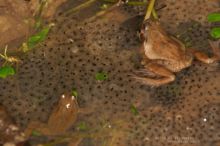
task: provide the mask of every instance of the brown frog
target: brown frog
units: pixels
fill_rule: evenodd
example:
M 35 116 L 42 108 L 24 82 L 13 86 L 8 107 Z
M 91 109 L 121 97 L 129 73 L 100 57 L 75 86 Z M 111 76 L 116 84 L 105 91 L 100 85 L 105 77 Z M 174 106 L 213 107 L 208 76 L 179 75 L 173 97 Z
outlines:
M 135 73 L 141 73 L 146 77 L 141 77 L 138 75 L 133 76 L 136 80 L 148 85 L 154 86 L 158 86 L 169 83 L 175 80 L 175 72 L 178 72 L 185 68 L 189 67 L 192 63 L 194 57 L 199 60 L 205 63 L 209 64 L 220 60 L 220 53 L 218 47 L 218 43 L 210 42 L 213 52 L 213 57 L 209 57 L 205 54 L 201 52 L 191 49 L 186 49 L 184 45 L 177 39 L 167 34 L 161 26 L 159 22 L 155 20 L 148 20 L 141 31 L 141 35 L 143 39 L 143 46 L 141 49 L 141 53 L 143 56 L 142 63 L 145 69 L 140 70 Z
M 91 112 L 86 110 L 87 109 L 80 109 L 77 101 L 75 97 L 69 94 L 62 94 L 57 105 L 53 110 L 52 113 L 49 118 L 47 123 L 35 122 L 31 122 L 28 126 L 25 131 L 25 135 L 29 137 L 34 129 L 44 135 L 52 136 L 61 135 L 65 133 L 75 122 L 77 118 L 78 113 L 87 113 Z M 80 142 L 80 140 L 77 141 Z

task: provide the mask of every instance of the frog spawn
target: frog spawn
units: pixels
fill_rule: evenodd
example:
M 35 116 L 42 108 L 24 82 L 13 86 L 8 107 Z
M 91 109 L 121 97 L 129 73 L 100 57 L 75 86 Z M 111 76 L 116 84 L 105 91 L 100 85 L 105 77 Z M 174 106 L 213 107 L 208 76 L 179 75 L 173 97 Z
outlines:
M 30 120 L 38 120 L 46 122 L 60 95 L 65 91 L 70 91 L 76 87 L 79 97 L 79 105 L 83 107 L 88 107 L 92 104 L 96 105 L 95 112 L 90 115 L 80 115 L 76 123 L 70 130 L 77 131 L 77 125 L 82 121 L 86 122 L 90 131 L 95 132 L 103 130 L 103 123 L 108 124 L 108 132 L 112 132 L 112 136 L 107 135 L 106 137 L 111 139 L 116 135 L 115 145 L 150 145 L 154 146 L 167 145 L 184 145 L 184 142 L 189 145 L 201 145 L 208 146 L 214 141 L 219 139 L 219 131 L 218 127 L 219 115 L 218 105 L 219 99 L 218 70 L 218 66 L 208 66 L 197 62 L 188 69 L 177 75 L 177 79 L 174 83 L 161 87 L 152 89 L 135 82 L 129 78 L 129 74 L 133 71 L 135 62 L 131 59 L 135 54 L 134 48 L 140 47 L 138 39 L 131 39 L 136 37 L 136 30 L 126 25 L 119 26 L 117 23 L 99 20 L 95 22 L 78 23 L 73 16 L 60 16 L 58 24 L 52 31 L 50 35 L 42 46 L 30 52 L 23 58 L 23 62 L 19 67 L 16 76 L 11 77 L 1 80 L 1 94 L 0 99 L 2 104 L 7 107 L 10 113 L 21 126 L 25 127 Z M 108 79 L 101 82 L 95 81 L 95 74 L 101 71 L 106 71 L 108 75 Z M 91 139 L 92 143 L 97 143 L 101 145 L 105 139 L 103 133 L 103 137 L 99 137 L 97 141 Z M 131 111 L 131 104 L 137 107 L 139 114 L 135 116 Z M 201 40 L 206 40 L 207 33 L 202 33 Z M 116 124 L 121 120 L 124 126 Z M 118 131 L 121 134 L 117 135 L 112 130 Z M 177 10 L 171 7 L 172 10 L 179 14 Z M 97 25 L 98 29 L 94 29 Z
M 191 143 L 191 145 L 210 145 L 214 141 L 219 139 L 219 125 L 217 121 L 219 121 L 218 108 L 219 104 L 219 85 L 215 80 L 219 80 L 218 71 L 219 71 L 218 66 L 219 65 L 210 67 L 204 64 L 200 64 L 196 62 L 193 66 L 177 75 L 177 79 L 174 83 L 154 89 L 151 94 L 150 97 L 153 105 L 146 110 L 143 104 L 140 108 L 141 117 L 136 121 L 137 125 L 133 127 L 133 131 L 136 135 L 140 135 L 144 129 L 144 135 L 139 139 L 137 143 L 131 141 L 131 145 L 140 144 L 145 145 L 182 145 Z M 148 123 L 146 127 L 142 127 L 145 126 L 137 121 L 143 121 L 143 123 Z M 208 115 L 214 115 L 209 117 Z M 214 111 L 211 110 L 213 107 Z

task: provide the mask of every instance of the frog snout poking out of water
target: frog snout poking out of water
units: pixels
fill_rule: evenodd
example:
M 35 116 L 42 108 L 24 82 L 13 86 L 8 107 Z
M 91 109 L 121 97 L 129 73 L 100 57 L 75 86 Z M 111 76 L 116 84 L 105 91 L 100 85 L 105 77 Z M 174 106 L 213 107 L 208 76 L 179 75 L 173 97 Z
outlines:
M 88 113 L 87 110 L 83 109 L 80 109 L 78 103 L 77 104 L 77 99 L 69 94 L 62 94 L 60 98 L 57 105 L 52 111 L 51 115 L 50 115 L 47 123 L 35 122 L 30 122 L 30 123 L 27 128 L 26 127 L 25 133 L 27 136 L 31 135 L 31 134 L 33 130 L 37 130 L 38 131 L 44 135 L 61 135 L 65 133 L 75 122 L 77 118 L 78 113 Z
M 137 71 L 133 78 L 143 83 L 144 84 L 154 86 L 158 86 L 169 83 L 175 80 L 175 72 L 178 72 L 185 68 L 191 66 L 194 57 L 204 63 L 209 64 L 220 60 L 220 55 L 219 42 L 209 42 L 212 48 L 214 56 L 210 57 L 202 52 L 191 49 L 193 48 L 186 49 L 183 43 L 182 43 L 177 39 L 167 34 L 161 26 L 159 22 L 154 20 L 148 20 L 143 26 L 141 32 L 141 36 L 143 40 L 143 44 L 141 49 L 142 61 L 141 63 L 144 67 L 144 69 Z M 140 76 L 141 73 L 144 76 Z

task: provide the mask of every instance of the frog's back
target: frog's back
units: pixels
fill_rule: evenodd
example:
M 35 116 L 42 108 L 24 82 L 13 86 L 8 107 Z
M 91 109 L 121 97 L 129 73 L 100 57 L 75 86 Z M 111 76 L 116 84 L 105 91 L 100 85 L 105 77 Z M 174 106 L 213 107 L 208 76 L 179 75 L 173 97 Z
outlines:
M 145 52 L 146 56 L 150 59 L 158 59 L 172 61 L 176 61 L 183 60 L 185 55 L 185 50 L 181 45 L 166 34 L 163 30 L 159 29 L 161 31 L 153 30 L 149 31 L 149 34 L 148 41 L 144 43 Z

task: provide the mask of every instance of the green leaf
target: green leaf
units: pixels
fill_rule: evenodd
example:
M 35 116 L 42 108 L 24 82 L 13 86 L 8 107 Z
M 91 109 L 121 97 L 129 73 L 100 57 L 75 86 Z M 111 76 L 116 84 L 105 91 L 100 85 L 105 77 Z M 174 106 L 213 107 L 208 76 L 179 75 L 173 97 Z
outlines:
M 77 97 L 78 95 L 78 93 L 76 89 L 73 89 L 72 92 L 72 96 Z
M 219 39 L 220 37 L 220 27 L 216 27 L 212 28 L 212 29 L 210 33 L 213 38 Z
M 102 81 L 107 79 L 108 77 L 107 73 L 101 72 L 98 73 L 97 72 L 95 76 L 96 80 Z
M 33 130 L 31 134 L 33 136 L 41 136 L 42 135 L 39 131 L 35 130 Z
M 220 21 L 220 13 L 212 13 L 208 15 L 207 18 L 209 22 L 216 22 Z
M 136 107 L 133 105 L 131 105 L 131 111 L 134 115 L 138 115 L 138 111 Z
M 77 127 L 78 130 L 87 130 L 88 128 L 85 122 L 80 122 Z
M 32 48 L 36 46 L 34 45 L 36 45 L 40 42 L 44 40 L 45 40 L 46 37 L 48 33 L 50 28 L 48 27 L 45 28 L 41 30 L 41 31 L 36 34 L 32 36 L 28 39 L 27 44 L 28 48 Z
M 15 73 L 15 71 L 13 67 L 9 66 L 4 66 L 0 68 L 0 78 L 5 78 L 10 75 L 14 75 Z
M 50 25 L 42 29 L 41 31 L 34 35 L 29 38 L 27 42 L 27 48 L 30 49 L 34 48 L 37 44 L 45 40 L 48 34 L 50 29 L 54 24 L 50 24 Z

